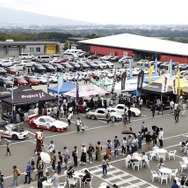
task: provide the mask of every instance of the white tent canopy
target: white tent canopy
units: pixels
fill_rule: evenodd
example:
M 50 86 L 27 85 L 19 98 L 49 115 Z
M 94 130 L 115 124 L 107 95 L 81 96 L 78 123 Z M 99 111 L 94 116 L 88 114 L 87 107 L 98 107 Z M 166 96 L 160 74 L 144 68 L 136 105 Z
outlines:
M 109 92 L 95 85 L 89 84 L 91 85 L 80 85 L 79 88 L 79 97 L 95 96 L 96 95 L 104 95 Z M 69 96 L 73 97 L 76 97 L 76 88 L 66 93 L 63 94 Z

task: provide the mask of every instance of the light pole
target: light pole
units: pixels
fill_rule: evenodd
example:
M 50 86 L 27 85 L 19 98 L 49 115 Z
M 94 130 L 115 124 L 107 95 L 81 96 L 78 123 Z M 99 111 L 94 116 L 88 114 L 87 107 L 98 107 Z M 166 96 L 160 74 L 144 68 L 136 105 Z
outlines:
M 12 112 L 11 117 L 12 115 L 11 119 L 14 124 L 14 117 L 13 119 L 14 109 L 14 83 L 15 77 L 13 77 L 12 91 L 12 96 L 11 94 L 12 100 Z

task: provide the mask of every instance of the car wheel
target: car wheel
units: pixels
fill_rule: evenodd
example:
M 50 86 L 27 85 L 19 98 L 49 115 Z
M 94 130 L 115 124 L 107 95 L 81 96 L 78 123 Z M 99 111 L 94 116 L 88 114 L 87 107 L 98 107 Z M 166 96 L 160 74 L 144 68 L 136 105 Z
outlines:
M 55 132 L 57 131 L 57 128 L 53 126 L 53 127 L 50 128 L 50 131 Z
M 92 115 L 89 117 L 93 120 L 95 120 L 97 118 L 93 115 Z
M 33 123 L 31 126 L 34 130 L 35 129 L 37 128 L 36 124 Z
M 112 116 L 111 118 L 115 119 L 113 120 L 116 121 L 117 121 L 116 117 Z
M 16 135 L 12 135 L 12 139 L 14 140 L 18 140 L 18 136 Z
M 133 112 L 131 112 L 131 115 L 135 117 L 137 115 Z

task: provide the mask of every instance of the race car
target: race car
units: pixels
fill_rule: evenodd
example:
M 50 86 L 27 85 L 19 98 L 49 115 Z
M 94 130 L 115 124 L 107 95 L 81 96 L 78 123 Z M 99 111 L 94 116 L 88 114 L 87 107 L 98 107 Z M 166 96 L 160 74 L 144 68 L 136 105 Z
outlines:
M 10 138 L 14 140 L 21 140 L 25 139 L 29 137 L 28 131 L 18 125 L 14 124 L 9 124 L 3 123 L 5 124 L 0 124 L 0 133 L 1 137 L 8 138 Z
M 122 104 L 118 104 L 114 107 L 108 107 L 107 110 L 111 112 L 116 112 L 121 114 L 122 115 L 126 113 L 126 115 L 128 111 L 128 107 L 126 105 Z M 141 111 L 137 108 L 130 107 L 131 113 L 132 116 L 136 116 L 137 117 L 141 115 Z
M 115 121 L 121 121 L 122 119 L 122 115 L 116 112 L 109 112 L 107 109 L 103 108 L 99 108 L 95 110 L 91 110 L 86 113 L 86 117 L 93 120 L 96 119 L 101 119 L 108 120 L 109 117 L 113 117 L 114 116 Z
M 29 122 L 28 122 L 31 127 L 35 129 L 40 129 L 49 130 L 53 132 L 63 132 L 67 130 L 68 126 L 68 124 L 66 123 L 55 119 L 50 116 L 41 116 L 37 118 L 30 119 Z

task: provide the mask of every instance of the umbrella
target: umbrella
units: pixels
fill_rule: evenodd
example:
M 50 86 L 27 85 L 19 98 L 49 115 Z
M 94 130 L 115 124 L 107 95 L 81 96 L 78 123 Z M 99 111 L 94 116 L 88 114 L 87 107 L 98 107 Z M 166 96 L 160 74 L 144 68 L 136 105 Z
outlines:
M 49 164 L 51 161 L 50 155 L 49 154 L 45 152 L 42 152 L 40 153 L 41 159 L 44 163 Z
M 155 124 L 154 126 L 153 124 L 152 129 L 153 131 L 157 130 L 155 131 L 159 132 L 159 126 L 158 128 Z

